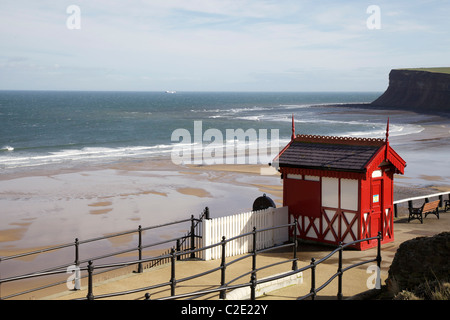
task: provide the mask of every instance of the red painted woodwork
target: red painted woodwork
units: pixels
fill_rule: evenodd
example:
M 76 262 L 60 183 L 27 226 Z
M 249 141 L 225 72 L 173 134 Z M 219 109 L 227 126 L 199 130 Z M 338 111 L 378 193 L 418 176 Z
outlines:
M 285 179 L 285 188 L 288 192 L 288 196 L 285 198 L 289 199 L 289 205 L 293 211 L 298 212 L 299 215 L 308 215 L 312 217 L 320 217 L 321 200 L 320 196 L 321 192 L 321 187 L 320 182 L 313 181 L 309 181 L 294 179 Z

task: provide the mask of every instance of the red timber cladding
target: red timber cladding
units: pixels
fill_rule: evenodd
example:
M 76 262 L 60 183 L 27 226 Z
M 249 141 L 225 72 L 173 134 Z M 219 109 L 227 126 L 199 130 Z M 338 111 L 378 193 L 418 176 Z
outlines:
M 360 205 L 359 201 L 360 197 L 360 183 L 358 179 L 352 179 L 335 177 L 302 175 L 298 173 L 287 173 L 292 170 L 284 170 L 284 198 L 284 206 L 288 206 L 290 211 L 291 219 L 298 218 L 298 234 L 300 238 L 332 244 L 347 243 L 360 239 Z
M 347 243 L 357 240 L 376 236 L 381 230 L 383 238 L 382 243 L 394 241 L 393 218 L 393 171 L 377 168 L 374 179 L 371 172 L 366 179 L 354 179 L 320 176 L 311 176 L 298 174 L 298 170 L 293 174 L 284 169 L 283 190 L 284 206 L 288 206 L 292 220 L 298 219 L 298 234 L 300 238 L 332 244 Z M 364 250 L 376 246 L 377 240 L 372 240 L 355 245 L 356 249 Z M 378 199 L 375 206 L 374 198 Z
M 372 199 L 370 198 L 371 190 L 371 179 L 367 179 L 365 180 L 361 180 L 360 185 L 361 183 L 361 193 L 369 196 L 361 197 L 360 202 L 361 206 L 360 207 L 361 216 L 359 228 L 360 232 L 360 239 L 368 238 L 371 237 L 371 230 L 373 226 L 371 222 L 371 203 Z M 364 242 L 360 244 L 362 249 L 366 248 L 371 246 L 373 244 L 370 242 Z
M 394 196 L 393 197 L 394 185 L 393 170 L 387 171 L 387 172 L 383 170 L 383 174 L 384 188 L 383 193 L 384 197 L 384 201 L 383 205 L 384 209 L 384 213 L 382 223 L 382 234 L 383 238 L 382 243 L 390 242 L 394 240 L 394 210 L 393 206 Z
M 368 178 L 360 181 L 361 185 L 361 194 L 363 195 L 360 200 L 361 205 L 360 209 L 361 214 L 360 225 L 360 239 L 377 236 L 379 230 L 382 234 L 382 243 L 390 242 L 394 240 L 393 204 L 393 170 L 388 167 L 381 167 L 368 174 Z M 376 240 L 366 241 L 361 243 L 361 249 L 365 249 L 376 246 Z M 379 205 L 377 205 L 375 199 L 378 200 Z M 391 169 L 388 171 L 385 169 Z

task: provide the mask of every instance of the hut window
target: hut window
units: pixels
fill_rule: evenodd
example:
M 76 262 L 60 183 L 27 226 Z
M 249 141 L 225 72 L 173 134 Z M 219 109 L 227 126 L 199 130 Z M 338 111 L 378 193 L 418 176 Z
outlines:
M 382 170 L 376 170 L 372 172 L 372 178 L 377 178 L 382 177 Z

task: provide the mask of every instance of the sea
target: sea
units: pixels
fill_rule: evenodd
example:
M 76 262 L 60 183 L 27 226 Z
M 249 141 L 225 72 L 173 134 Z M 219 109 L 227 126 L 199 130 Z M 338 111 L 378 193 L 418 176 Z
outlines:
M 201 124 L 201 135 L 210 128 L 224 134 L 229 130 L 254 130 L 259 133 L 266 128 L 268 142 L 275 131 L 280 145 L 284 145 L 290 140 L 292 115 L 294 117 L 296 133 L 303 134 L 384 138 L 386 130 L 387 115 L 364 108 L 360 109 L 347 105 L 373 102 L 381 92 L 162 92 L 108 92 L 56 91 L 0 91 L 0 174 L 13 173 L 50 168 L 63 168 L 147 159 L 168 156 L 180 142 L 195 145 L 199 138 L 194 138 L 196 124 Z M 423 128 L 418 123 L 421 119 L 412 119 L 401 114 L 390 118 L 390 137 L 420 132 Z M 183 138 L 175 132 L 191 133 Z M 236 139 L 235 143 L 247 143 Z

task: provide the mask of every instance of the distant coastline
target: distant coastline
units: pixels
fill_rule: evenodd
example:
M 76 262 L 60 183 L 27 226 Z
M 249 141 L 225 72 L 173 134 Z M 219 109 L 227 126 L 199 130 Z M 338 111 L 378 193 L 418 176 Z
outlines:
M 404 108 L 393 106 L 384 106 L 373 104 L 373 102 L 366 103 L 359 103 L 337 104 L 328 104 L 327 107 L 342 107 L 346 108 L 365 109 L 372 110 L 377 112 L 381 112 L 384 110 L 388 110 L 391 112 L 396 111 L 410 111 L 419 113 L 424 114 L 433 114 L 442 116 L 446 117 L 450 117 L 450 110 L 440 110 L 428 109 Z M 319 105 L 322 107 L 324 105 Z
M 391 71 L 389 75 L 389 85 L 386 91 L 377 99 L 371 103 L 371 106 L 397 108 L 417 111 L 423 113 L 436 112 L 450 112 L 450 68 L 422 68 L 420 69 L 396 69 Z
M 436 114 L 447 117 L 450 117 L 450 68 L 413 68 L 409 69 L 392 69 L 389 75 L 389 85 L 385 92 L 372 102 L 362 103 L 329 104 L 330 107 L 346 107 L 376 110 L 393 110 L 412 111 L 424 114 Z

